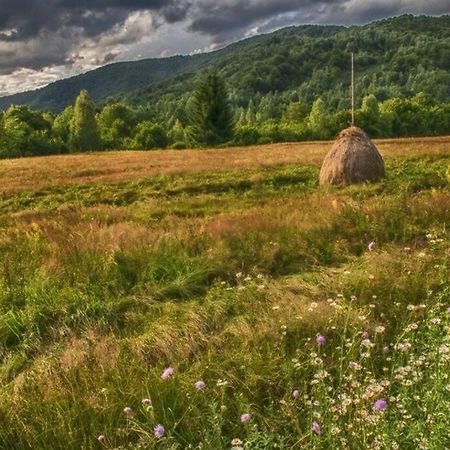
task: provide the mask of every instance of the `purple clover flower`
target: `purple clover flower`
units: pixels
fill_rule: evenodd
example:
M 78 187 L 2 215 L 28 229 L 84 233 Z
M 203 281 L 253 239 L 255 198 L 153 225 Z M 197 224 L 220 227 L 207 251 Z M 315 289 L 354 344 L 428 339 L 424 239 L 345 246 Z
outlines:
M 151 405 L 152 403 L 151 399 L 147 398 L 145 398 L 142 400 L 142 404 L 145 406 Z
M 450 315 L 450 307 L 447 308 L 447 313 L 449 313 Z
M 195 383 L 195 388 L 200 391 L 202 391 L 206 386 L 205 382 L 202 380 L 200 380 Z
M 163 425 L 161 424 L 159 424 L 154 427 L 154 434 L 157 439 L 158 439 L 162 438 L 165 434 L 165 429 Z
M 106 438 L 105 435 L 102 434 L 98 436 L 97 439 L 100 443 L 101 442 L 105 441 Z
M 318 422 L 313 422 L 311 426 L 312 431 L 316 434 L 319 435 L 321 434 L 321 428 Z
M 128 407 L 126 407 L 123 409 L 123 413 L 128 416 L 130 416 L 134 413 L 133 412 L 132 408 Z
M 381 412 L 386 410 L 388 407 L 388 406 L 387 402 L 383 399 L 378 399 L 374 404 L 374 409 Z
M 326 337 L 322 335 L 318 335 L 316 338 L 316 343 L 320 346 L 324 346 L 326 343 Z
M 169 367 L 165 369 L 162 374 L 161 377 L 163 380 L 166 380 L 172 377 L 175 371 L 175 369 L 171 367 Z
M 250 413 L 245 413 L 241 415 L 240 419 L 241 423 L 245 424 L 251 421 L 252 417 Z
M 300 394 L 299 390 L 295 390 L 292 392 L 292 396 L 294 399 L 298 399 L 300 395 Z
M 376 242 L 372 241 L 368 244 L 368 249 L 371 253 L 375 248 L 375 243 Z
M 369 338 L 369 333 L 366 331 L 365 330 L 362 334 L 362 339 L 364 340 Z

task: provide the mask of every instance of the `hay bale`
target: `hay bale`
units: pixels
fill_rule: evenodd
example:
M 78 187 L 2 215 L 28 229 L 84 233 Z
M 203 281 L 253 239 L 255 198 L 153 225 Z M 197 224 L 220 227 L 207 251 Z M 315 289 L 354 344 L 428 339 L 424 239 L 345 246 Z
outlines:
M 320 184 L 355 184 L 378 180 L 384 176 L 385 172 L 383 159 L 375 146 L 363 130 L 355 126 L 352 126 L 342 131 L 334 143 L 332 148 L 325 158 L 320 173 Z

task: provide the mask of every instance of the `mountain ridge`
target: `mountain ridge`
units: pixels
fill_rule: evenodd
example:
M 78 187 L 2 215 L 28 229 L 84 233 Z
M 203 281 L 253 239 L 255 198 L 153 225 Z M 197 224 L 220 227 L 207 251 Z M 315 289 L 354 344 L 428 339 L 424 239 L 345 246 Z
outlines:
M 373 78 L 386 67 L 394 72 L 409 70 L 423 79 L 428 78 L 422 72 L 442 71 L 438 75 L 440 85 L 450 80 L 449 74 L 450 46 L 444 39 L 450 36 L 450 16 L 420 16 L 405 15 L 361 25 L 346 26 L 340 25 L 303 25 L 286 27 L 273 32 L 250 37 L 234 42 L 223 48 L 210 52 L 191 55 L 176 55 L 164 58 L 151 58 L 134 61 L 112 63 L 82 74 L 59 80 L 36 90 L 0 97 L 0 108 L 5 109 L 11 104 L 25 104 L 33 108 L 59 111 L 72 102 L 81 89 L 87 89 L 96 102 L 103 103 L 111 99 L 121 99 L 134 104 L 152 103 L 168 93 L 180 94 L 191 87 L 197 73 L 210 66 L 215 66 L 222 71 L 231 86 L 232 96 L 244 98 L 244 104 L 253 95 L 287 91 L 303 84 L 307 81 L 311 86 L 305 97 L 311 97 L 310 90 L 320 95 L 325 91 L 342 90 L 342 71 L 348 70 L 345 55 L 352 47 L 358 51 L 360 73 Z M 395 80 L 395 74 L 379 82 L 379 89 L 390 83 L 396 86 L 392 91 L 396 94 L 407 85 L 408 79 Z M 418 62 L 414 62 L 406 47 L 413 41 L 418 47 L 418 58 L 424 58 L 424 67 Z M 450 90 L 442 88 L 438 99 L 450 100 Z M 393 43 L 396 38 L 398 42 L 398 49 Z M 419 84 L 421 88 L 425 85 L 422 79 Z M 414 92 L 414 86 L 409 86 L 409 90 Z M 390 64 L 394 58 L 397 64 Z

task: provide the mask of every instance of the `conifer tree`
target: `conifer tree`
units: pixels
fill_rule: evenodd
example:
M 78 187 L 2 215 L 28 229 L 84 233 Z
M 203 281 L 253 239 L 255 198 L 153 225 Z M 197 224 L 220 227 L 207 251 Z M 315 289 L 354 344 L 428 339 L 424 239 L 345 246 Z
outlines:
M 233 115 L 229 103 L 227 90 L 224 82 L 216 70 L 209 70 L 203 74 L 200 80 L 190 103 L 190 107 L 188 112 L 190 121 L 189 136 L 194 143 L 203 146 L 216 145 L 229 141 L 233 136 Z
M 100 142 L 98 126 L 96 121 L 94 105 L 87 91 L 86 90 L 82 90 L 76 100 L 73 112 L 73 116 L 70 122 L 70 140 L 71 148 L 79 151 L 96 150 L 100 148 Z

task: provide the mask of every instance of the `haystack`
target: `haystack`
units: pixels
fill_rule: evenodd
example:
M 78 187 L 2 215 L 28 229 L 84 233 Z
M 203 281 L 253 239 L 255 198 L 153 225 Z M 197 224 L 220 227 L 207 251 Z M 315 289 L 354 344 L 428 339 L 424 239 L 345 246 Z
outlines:
M 355 126 L 351 126 L 340 133 L 332 148 L 325 158 L 320 173 L 320 184 L 355 184 L 378 180 L 384 176 L 385 172 L 383 159 L 375 146 L 363 130 Z

